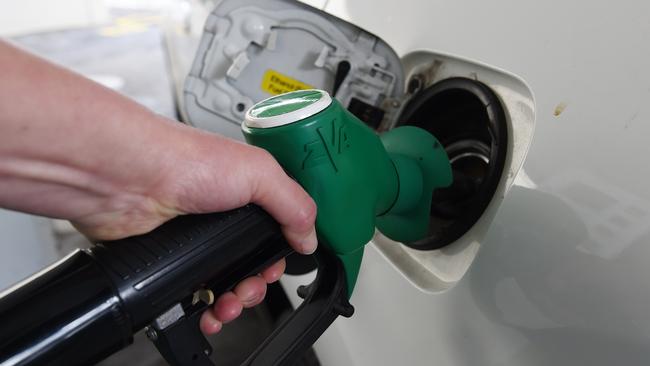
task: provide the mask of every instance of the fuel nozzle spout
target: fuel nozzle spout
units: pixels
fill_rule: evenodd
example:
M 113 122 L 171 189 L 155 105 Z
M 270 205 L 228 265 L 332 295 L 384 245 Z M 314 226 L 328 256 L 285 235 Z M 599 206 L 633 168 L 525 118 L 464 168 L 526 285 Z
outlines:
M 346 272 L 348 295 L 352 294 L 361 262 L 364 247 L 372 238 L 375 228 L 391 239 L 402 242 L 414 241 L 427 236 L 432 193 L 435 189 L 448 186 L 452 181 L 452 174 L 448 158 L 441 144 L 428 131 L 415 127 L 400 127 L 387 132 L 380 136 L 344 108 L 326 92 L 321 90 L 302 90 L 271 97 L 256 104 L 247 112 L 242 128 L 246 142 L 268 150 L 315 200 L 318 208 L 316 227 L 320 243 L 336 254 L 342 262 Z

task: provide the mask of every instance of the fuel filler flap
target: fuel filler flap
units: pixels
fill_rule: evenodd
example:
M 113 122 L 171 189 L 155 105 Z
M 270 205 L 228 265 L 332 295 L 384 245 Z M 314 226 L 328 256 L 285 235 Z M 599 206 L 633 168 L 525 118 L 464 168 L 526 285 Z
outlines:
M 208 17 L 196 56 L 184 86 L 184 104 L 191 125 L 242 140 L 240 125 L 249 107 L 259 101 L 274 95 L 296 90 L 316 88 L 326 90 L 354 114 L 375 129 L 383 122 L 396 120 L 397 109 L 391 107 L 393 101 L 404 96 L 404 72 L 397 54 L 381 39 L 349 23 L 304 4 L 295 1 L 281 0 L 224 0 Z

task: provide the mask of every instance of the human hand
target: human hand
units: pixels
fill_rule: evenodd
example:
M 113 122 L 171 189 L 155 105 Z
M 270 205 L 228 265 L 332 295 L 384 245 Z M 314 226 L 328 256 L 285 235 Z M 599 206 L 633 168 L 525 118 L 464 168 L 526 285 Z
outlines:
M 313 201 L 296 182 L 289 178 L 275 160 L 266 151 L 215 135 L 199 131 L 180 124 L 160 121 L 168 127 L 164 136 L 159 136 L 161 144 L 168 138 L 175 141 L 166 146 L 183 146 L 171 156 L 164 156 L 164 165 L 154 179 L 143 177 L 138 178 L 146 192 L 145 200 L 131 199 L 125 204 L 117 204 L 118 211 L 104 210 L 78 217 L 72 223 L 81 231 L 91 238 L 111 239 L 147 232 L 176 215 L 192 213 L 219 212 L 239 207 L 251 202 L 258 204 L 271 214 L 282 226 L 284 235 L 297 252 L 309 254 L 317 247 L 314 225 L 316 210 Z M 265 296 L 267 284 L 277 281 L 284 272 L 285 261 L 281 260 L 255 276 L 245 279 L 231 291 L 220 295 L 213 307 L 202 315 L 200 323 L 201 330 L 206 334 L 217 333 L 224 324 L 233 320 L 241 314 L 242 310 L 259 304 Z M 142 156 L 143 159 L 161 160 L 161 156 Z
M 289 244 L 299 253 L 312 253 L 317 245 L 314 224 L 317 206 L 298 184 L 288 177 L 270 154 L 260 149 L 216 135 L 201 131 L 157 115 L 128 99 L 91 81 L 20 50 L 0 40 L 0 146 L 0 207 L 68 220 L 89 237 L 98 240 L 111 240 L 145 233 L 177 215 L 223 211 L 239 207 L 251 202 L 260 205 L 278 221 Z M 209 334 L 217 332 L 223 324 L 237 317 L 244 307 L 254 306 L 263 299 L 267 284 L 278 279 L 284 270 L 284 261 L 280 261 L 257 276 L 246 279 L 229 292 L 220 296 L 212 309 L 203 314 L 200 325 L 203 332 Z

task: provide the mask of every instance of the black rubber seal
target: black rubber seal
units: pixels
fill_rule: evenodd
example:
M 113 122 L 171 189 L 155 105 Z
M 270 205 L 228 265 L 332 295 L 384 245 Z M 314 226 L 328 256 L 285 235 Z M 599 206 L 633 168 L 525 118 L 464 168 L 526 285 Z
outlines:
M 483 142 L 490 147 L 488 167 L 484 176 L 460 214 L 453 219 L 437 217 L 432 209 L 432 223 L 428 237 L 421 240 L 405 244 L 412 248 L 422 250 L 432 250 L 441 248 L 454 242 L 469 230 L 481 216 L 491 201 L 503 174 L 508 144 L 508 128 L 503 107 L 497 95 L 486 85 L 473 79 L 456 77 L 443 80 L 421 91 L 409 101 L 398 121 L 398 125 L 411 125 L 423 128 L 435 135 L 445 147 L 461 138 L 473 138 Z

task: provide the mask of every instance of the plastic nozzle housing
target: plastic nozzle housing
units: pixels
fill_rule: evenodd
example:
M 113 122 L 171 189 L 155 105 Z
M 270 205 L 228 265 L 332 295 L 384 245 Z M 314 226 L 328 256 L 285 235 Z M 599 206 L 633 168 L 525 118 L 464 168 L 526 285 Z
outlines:
M 359 271 L 364 245 L 370 241 L 376 228 L 393 240 L 407 242 L 422 238 L 427 234 L 431 196 L 434 189 L 449 185 L 452 180 L 451 170 L 446 153 L 438 141 L 426 131 L 415 127 L 398 128 L 379 136 L 322 90 L 305 90 L 280 95 L 259 102 L 248 111 L 242 129 L 247 142 L 268 150 L 314 199 L 318 207 L 316 226 L 320 244 L 329 247 L 343 262 L 347 274 L 348 292 L 351 295 Z

